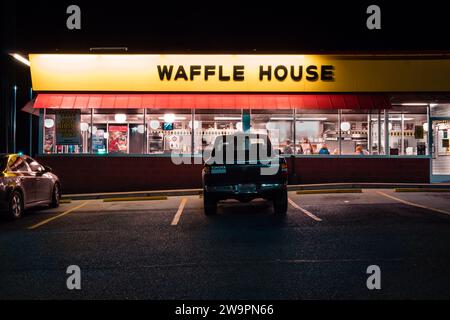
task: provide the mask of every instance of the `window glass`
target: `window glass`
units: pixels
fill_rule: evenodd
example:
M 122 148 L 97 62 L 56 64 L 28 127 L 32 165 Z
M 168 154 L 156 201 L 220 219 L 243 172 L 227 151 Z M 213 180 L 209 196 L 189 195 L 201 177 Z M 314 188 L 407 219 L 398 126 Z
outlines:
M 92 130 L 90 126 L 87 131 L 89 141 L 92 146 L 92 152 L 96 154 L 142 154 L 144 151 L 144 137 L 145 133 L 144 118 L 144 109 L 94 109 L 92 119 Z
M 44 110 L 43 144 L 43 153 L 49 154 L 58 153 L 89 153 L 90 150 L 88 130 L 90 126 L 91 109 L 78 109 L 72 110 L 74 113 L 79 112 L 80 122 L 79 124 L 80 128 L 78 140 L 79 140 L 80 144 L 58 144 L 58 136 L 67 138 L 67 134 L 61 132 L 57 132 L 57 125 L 58 117 L 61 117 L 64 110 L 48 108 Z M 78 122 L 76 114 L 70 121 L 75 121 L 74 123 Z
M 430 106 L 431 116 L 434 117 L 450 117 L 450 104 L 441 104 L 432 103 Z
M 146 109 L 146 116 L 147 139 L 145 152 L 149 154 L 165 154 L 169 155 L 173 152 L 180 154 L 191 154 L 192 136 L 191 109 L 167 109 L 163 110 L 155 109 Z M 195 125 L 198 126 L 197 122 Z
M 412 107 L 408 108 L 402 107 L 394 107 L 389 112 L 390 153 L 390 155 L 428 155 L 428 133 L 427 112 L 426 107 Z
M 296 109 L 296 116 L 295 138 L 296 144 L 296 154 L 301 155 L 311 155 L 316 154 L 329 155 L 327 154 L 335 155 L 339 154 L 339 142 L 338 119 L 338 110 L 316 110 Z
M 285 110 L 276 110 L 254 109 L 251 112 L 251 132 L 254 133 L 267 134 L 272 144 L 273 148 L 282 155 L 292 155 L 295 153 L 294 138 L 294 119 L 293 110 L 289 109 Z
M 204 152 L 209 152 L 212 148 L 216 137 L 223 135 L 228 135 L 243 131 L 242 130 L 242 110 L 214 109 L 195 109 L 194 134 L 194 154 L 201 154 Z
M 341 120 L 340 124 L 341 134 L 341 155 L 369 155 L 371 151 L 369 147 L 369 125 L 370 111 L 362 110 L 353 110 L 343 109 L 341 112 Z M 373 135 L 373 139 L 375 139 L 376 143 L 372 148 L 378 151 L 377 147 L 379 142 L 378 139 L 378 135 Z M 377 127 L 378 123 L 378 117 L 375 117 L 376 121 L 371 122 L 372 128 L 372 135 L 373 133 L 373 129 Z M 374 154 L 373 150 L 372 154 Z
M 22 157 L 18 156 L 12 156 L 11 158 L 10 156 L 9 169 L 10 167 L 11 171 L 18 172 L 25 172 L 29 171 L 29 169 L 25 161 Z
M 31 170 L 31 171 L 35 172 L 39 172 L 44 171 L 44 167 L 41 165 L 35 160 L 29 157 L 25 157 L 25 160 Z

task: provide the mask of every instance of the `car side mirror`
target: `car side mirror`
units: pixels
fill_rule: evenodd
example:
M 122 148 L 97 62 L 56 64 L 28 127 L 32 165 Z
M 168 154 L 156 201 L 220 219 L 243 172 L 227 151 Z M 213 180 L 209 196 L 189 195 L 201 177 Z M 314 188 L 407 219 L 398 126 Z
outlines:
M 51 167 L 43 165 L 45 166 L 43 166 L 44 168 L 44 172 L 53 172 L 53 171 Z

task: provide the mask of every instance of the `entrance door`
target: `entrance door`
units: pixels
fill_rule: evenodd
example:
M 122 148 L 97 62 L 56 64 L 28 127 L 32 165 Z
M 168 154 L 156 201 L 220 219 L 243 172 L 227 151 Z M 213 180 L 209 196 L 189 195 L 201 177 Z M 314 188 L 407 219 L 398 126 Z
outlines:
M 445 120 L 432 120 L 432 130 L 433 134 L 432 139 L 433 143 L 432 148 L 432 180 L 436 182 L 441 181 L 450 181 L 450 148 L 449 144 L 450 138 L 450 118 Z

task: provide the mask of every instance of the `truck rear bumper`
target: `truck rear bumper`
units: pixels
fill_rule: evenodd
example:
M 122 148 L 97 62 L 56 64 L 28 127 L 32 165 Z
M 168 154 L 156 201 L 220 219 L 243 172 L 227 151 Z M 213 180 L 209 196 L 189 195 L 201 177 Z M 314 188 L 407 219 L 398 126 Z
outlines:
M 228 198 L 249 197 L 253 198 L 257 198 L 261 197 L 264 198 L 271 197 L 285 190 L 286 190 L 286 184 L 282 183 L 265 183 L 261 184 L 237 184 L 233 185 L 211 186 L 205 186 L 204 189 L 205 191 L 218 197 L 223 199 Z

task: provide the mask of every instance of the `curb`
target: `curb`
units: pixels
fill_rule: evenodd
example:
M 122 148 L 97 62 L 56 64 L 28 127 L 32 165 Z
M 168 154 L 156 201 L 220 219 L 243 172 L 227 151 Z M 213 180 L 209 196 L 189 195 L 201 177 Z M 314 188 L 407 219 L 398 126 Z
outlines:
M 362 193 L 362 189 L 358 189 L 355 188 L 351 189 L 328 189 L 308 190 L 300 190 L 295 193 L 298 194 L 306 194 L 304 195 L 313 194 L 329 194 L 336 193 L 334 194 L 353 193 Z
M 288 191 L 296 191 L 319 190 L 338 193 L 336 190 L 372 189 L 408 189 L 423 190 L 423 192 L 430 192 L 424 190 L 432 190 L 436 192 L 450 190 L 450 184 L 420 184 L 406 183 L 402 184 L 396 183 L 331 183 L 329 184 L 293 185 L 288 185 Z M 199 188 L 195 189 L 165 190 L 142 191 L 128 192 L 97 193 L 79 194 L 69 194 L 61 196 L 63 200 L 94 200 L 99 199 L 122 198 L 151 197 L 164 197 L 181 196 L 202 195 L 203 191 Z

